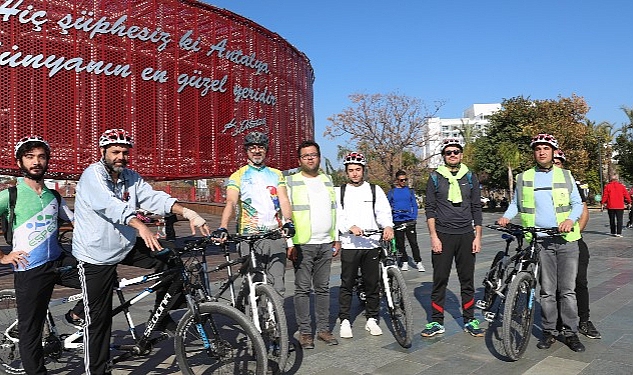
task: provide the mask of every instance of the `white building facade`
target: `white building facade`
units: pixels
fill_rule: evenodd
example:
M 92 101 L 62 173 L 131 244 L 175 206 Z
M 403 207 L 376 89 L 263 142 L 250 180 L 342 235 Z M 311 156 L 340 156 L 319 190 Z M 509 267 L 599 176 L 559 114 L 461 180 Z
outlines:
M 489 116 L 501 109 L 501 103 L 493 103 L 491 104 L 475 104 L 464 110 L 462 118 L 443 118 L 435 117 L 427 120 L 428 141 L 422 151 L 422 158 L 429 161 L 428 168 L 436 168 L 443 162 L 440 153 L 441 141 L 446 138 L 456 138 L 464 142 L 462 131 L 466 126 L 472 126 L 476 136 L 484 134 L 489 121 Z

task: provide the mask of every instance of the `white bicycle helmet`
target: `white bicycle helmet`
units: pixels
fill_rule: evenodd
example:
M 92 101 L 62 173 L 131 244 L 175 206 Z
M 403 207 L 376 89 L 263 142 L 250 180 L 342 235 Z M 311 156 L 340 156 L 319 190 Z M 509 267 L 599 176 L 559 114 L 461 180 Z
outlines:
M 99 139 L 99 147 L 105 147 L 109 145 L 115 144 L 119 144 L 128 145 L 129 147 L 133 147 L 133 141 L 131 136 L 126 130 L 122 129 L 108 129 L 103 133 Z
M 562 160 L 563 163 L 566 162 L 566 158 L 564 152 L 559 149 L 557 149 L 554 151 L 554 155 L 553 158 L 557 158 L 561 160 Z
M 549 134 L 543 133 L 539 133 L 539 134 L 533 137 L 531 141 L 530 146 L 533 150 L 537 144 L 545 144 L 549 145 L 555 150 L 559 148 L 558 143 L 555 137 Z
M 36 135 L 30 135 L 32 136 L 25 137 L 19 140 L 16 144 L 14 148 L 14 154 L 16 159 L 20 159 L 18 156 L 22 147 L 30 143 L 39 143 L 45 150 L 47 154 L 50 154 L 50 147 L 48 143 L 41 137 Z
M 367 162 L 365 156 L 361 153 L 356 152 L 352 152 L 345 156 L 343 163 L 344 165 L 351 164 L 359 164 L 365 167 Z
M 458 147 L 461 150 L 463 150 L 463 146 L 458 138 L 447 138 L 442 141 L 441 150 L 442 154 L 446 148 L 450 146 Z

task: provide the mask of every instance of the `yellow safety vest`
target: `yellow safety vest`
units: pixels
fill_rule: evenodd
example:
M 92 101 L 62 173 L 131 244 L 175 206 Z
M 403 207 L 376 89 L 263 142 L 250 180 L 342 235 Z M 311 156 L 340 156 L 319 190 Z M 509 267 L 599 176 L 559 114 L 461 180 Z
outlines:
M 572 208 L 570 198 L 574 188 L 576 188 L 572 182 L 571 174 L 569 170 L 558 168 L 553 168 L 552 189 L 552 194 L 557 224 L 559 224 L 567 219 Z M 534 179 L 537 170 L 533 168 L 518 175 L 517 180 L 517 186 L 521 186 L 517 191 L 517 195 L 516 199 L 523 227 L 535 227 L 535 221 Z M 577 221 L 573 227 L 573 231 L 563 235 L 566 241 L 570 242 L 575 241 L 581 238 L 580 228 Z
M 296 231 L 293 241 L 296 244 L 305 244 L 310 240 L 311 236 L 310 203 L 308 191 L 305 181 L 305 177 L 299 172 L 288 177 L 286 182 L 289 189 L 292 203 L 292 211 L 293 221 Z M 330 195 L 330 206 L 332 218 L 332 227 L 329 233 L 333 239 L 335 238 L 336 206 L 336 197 L 332 180 L 329 175 L 320 172 L 318 176 L 325 185 Z

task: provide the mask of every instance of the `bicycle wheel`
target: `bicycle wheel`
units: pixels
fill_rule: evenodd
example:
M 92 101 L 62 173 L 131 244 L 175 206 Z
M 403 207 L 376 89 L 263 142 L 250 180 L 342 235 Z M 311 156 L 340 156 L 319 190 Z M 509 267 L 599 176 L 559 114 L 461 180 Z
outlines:
M 527 272 L 520 272 L 516 276 L 507 291 L 502 325 L 502 336 L 504 349 L 508 358 L 514 361 L 518 360 L 522 356 L 526 349 L 531 335 L 531 329 L 534 317 L 535 303 L 534 305 L 536 281 L 531 273 Z
M 72 245 L 73 231 L 71 228 L 60 233 L 59 238 L 58 236 L 58 241 L 61 246 L 63 250 L 70 253 L 72 250 Z
M 393 308 L 387 306 L 393 330 L 393 334 L 397 341 L 402 347 L 407 348 L 411 347 L 412 343 L 413 329 L 413 314 L 411 302 L 408 297 L 408 293 L 404 278 L 400 270 L 394 267 L 386 268 L 389 281 L 389 291 L 385 291 L 390 293 L 393 304 Z
M 289 337 L 287 327 L 287 323 L 282 299 L 272 286 L 265 284 L 259 284 L 256 288 L 257 311 L 261 330 L 261 334 L 267 349 L 268 354 L 269 366 L 273 373 L 283 372 L 288 357 L 289 347 Z M 245 294 L 243 300 L 244 311 L 249 318 L 253 320 L 251 305 L 249 306 L 248 294 Z
M 179 367 L 184 374 L 192 375 L 197 374 L 266 374 L 266 352 L 265 345 L 259 333 L 253 323 L 242 313 L 230 306 L 215 302 L 199 304 L 199 308 L 203 321 L 201 326 L 195 324 L 193 315 L 189 310 L 184 314 L 177 327 L 174 343 L 175 352 Z M 202 333 L 207 336 L 203 338 Z
M 2 290 L 0 293 L 0 374 L 24 374 L 25 372 L 23 368 L 19 351 L 18 344 L 17 315 L 17 307 L 15 294 L 15 290 Z

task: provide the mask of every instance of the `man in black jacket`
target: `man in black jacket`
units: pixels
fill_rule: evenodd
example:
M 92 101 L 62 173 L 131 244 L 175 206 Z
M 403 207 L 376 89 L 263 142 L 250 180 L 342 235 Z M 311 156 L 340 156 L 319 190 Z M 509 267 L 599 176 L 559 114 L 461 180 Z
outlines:
M 446 290 L 454 258 L 460 284 L 464 326 L 464 331 L 476 337 L 484 335 L 478 320 L 474 319 L 474 277 L 475 255 L 481 250 L 482 218 L 481 201 L 479 183 L 475 175 L 461 162 L 463 157 L 463 147 L 457 139 L 448 138 L 443 141 L 441 151 L 445 164 L 439 167 L 432 174 L 427 184 L 425 207 L 431 244 L 433 272 L 433 287 L 431 296 L 432 306 L 432 320 L 420 334 L 424 337 L 431 337 L 444 332 L 444 307 Z

